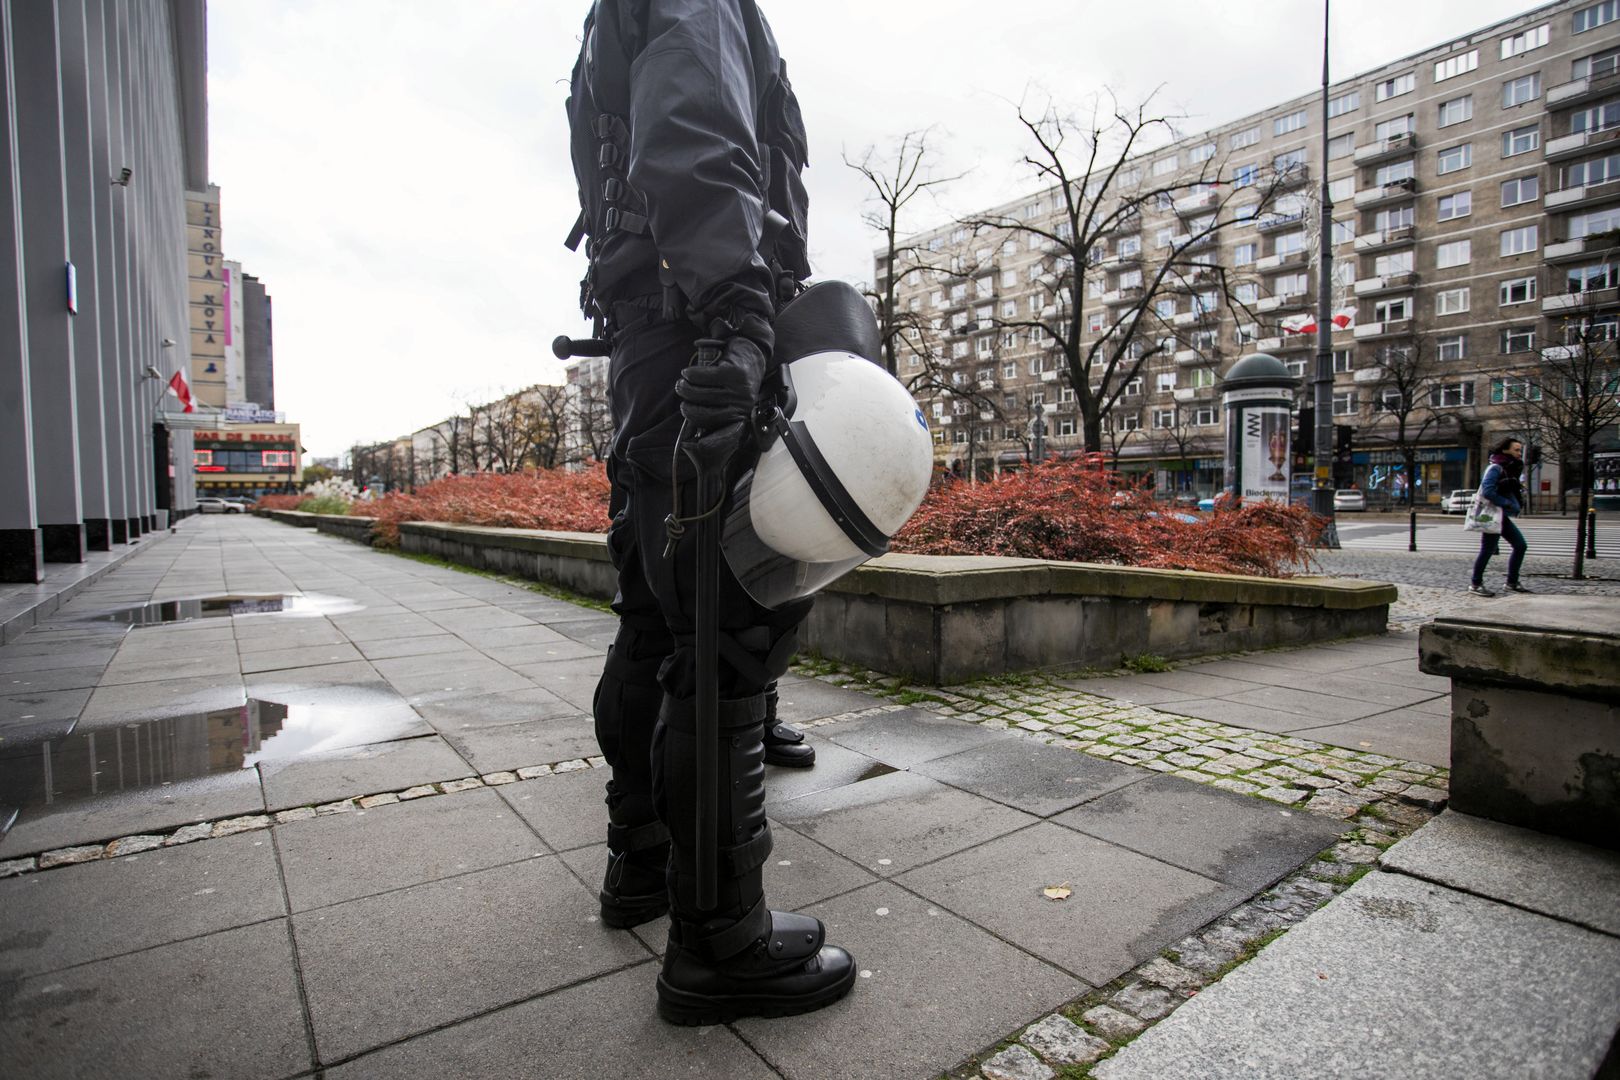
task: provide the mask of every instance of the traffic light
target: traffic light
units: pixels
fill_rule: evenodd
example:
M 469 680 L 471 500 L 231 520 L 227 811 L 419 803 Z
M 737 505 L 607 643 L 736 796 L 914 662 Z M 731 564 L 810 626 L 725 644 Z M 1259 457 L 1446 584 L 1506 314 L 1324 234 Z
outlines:
M 1354 486 L 1353 439 L 1354 428 L 1350 425 L 1334 424 L 1335 436 L 1333 462 L 1333 478 L 1335 488 L 1341 488 Z
M 1296 453 L 1308 455 L 1314 453 L 1314 405 L 1302 405 L 1299 410 L 1298 417 L 1298 426 L 1294 442 Z

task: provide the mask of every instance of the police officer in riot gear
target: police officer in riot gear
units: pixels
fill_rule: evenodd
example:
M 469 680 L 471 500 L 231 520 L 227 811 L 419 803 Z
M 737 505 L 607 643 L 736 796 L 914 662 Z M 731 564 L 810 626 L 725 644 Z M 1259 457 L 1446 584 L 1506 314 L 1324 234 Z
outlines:
M 567 104 L 582 211 L 569 241 L 585 240 L 589 264 L 581 305 L 610 342 L 612 523 L 608 542 L 620 581 L 613 607 L 622 619 L 595 698 L 596 733 L 608 764 L 609 862 L 601 895 L 603 921 L 623 928 L 671 913 L 671 929 L 658 989 L 660 1015 L 678 1023 L 713 1024 L 744 1015 L 785 1015 L 816 1009 L 846 994 L 856 973 L 849 953 L 823 943 L 822 925 L 814 919 L 767 908 L 761 872 L 771 848 L 763 784 L 768 737 L 775 757 L 807 765 L 814 753 L 791 728 L 775 723 L 774 685 L 793 655 L 808 599 L 765 609 L 723 568 L 719 587 L 719 745 L 701 745 L 696 735 L 693 534 L 683 524 L 701 517 L 691 461 L 677 446 L 699 433 L 733 477 L 751 455 L 748 420 L 772 366 L 774 313 L 808 274 L 805 242 L 807 198 L 798 174 L 807 164 L 805 131 L 773 37 L 754 0 L 597 0 L 587 22 Z M 717 882 L 714 907 L 699 908 L 695 853 L 698 756 L 718 757 Z

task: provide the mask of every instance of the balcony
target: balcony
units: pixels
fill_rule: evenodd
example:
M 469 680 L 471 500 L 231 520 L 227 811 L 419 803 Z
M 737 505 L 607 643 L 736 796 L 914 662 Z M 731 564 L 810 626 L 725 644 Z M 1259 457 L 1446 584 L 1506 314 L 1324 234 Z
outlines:
M 1549 88 L 1545 95 L 1546 106 L 1550 109 L 1567 107 L 1614 91 L 1620 87 L 1620 72 L 1610 72 L 1581 78 Z
M 1096 227 L 1095 234 L 1099 239 L 1119 234 L 1125 234 L 1139 232 L 1141 224 L 1141 215 L 1138 211 L 1111 223 L 1106 222 Z
M 1543 248 L 1543 260 L 1550 263 L 1572 261 L 1588 255 L 1599 255 L 1609 251 L 1616 246 L 1614 234 L 1595 234 L 1590 236 L 1563 241 L 1550 242 Z
M 1382 367 L 1375 363 L 1373 366 L 1360 368 L 1353 372 L 1352 379 L 1356 384 L 1374 383 L 1380 381 L 1384 374 Z
M 1357 341 L 1410 335 L 1412 323 L 1410 318 L 1404 319 L 1358 324 L 1353 329 L 1353 336 Z
M 1547 296 L 1542 300 L 1541 311 L 1548 314 L 1581 309 L 1590 310 L 1620 303 L 1620 288 L 1607 288 Z
M 1256 226 L 1263 234 L 1303 222 L 1306 215 L 1304 210 L 1287 213 L 1270 213 L 1259 216 L 1255 221 Z
M 1352 161 L 1357 166 L 1372 164 L 1403 154 L 1412 152 L 1417 148 L 1415 133 L 1407 132 L 1355 149 Z
M 1189 348 L 1177 350 L 1174 354 L 1174 360 L 1179 365 L 1192 365 L 1205 363 L 1205 357 L 1199 350 Z
M 1178 327 L 1185 327 L 1199 324 L 1208 321 L 1212 321 L 1218 317 L 1217 313 L 1213 311 L 1204 311 L 1194 310 L 1174 315 L 1171 320 L 1172 325 Z
M 1620 198 L 1620 177 L 1593 183 L 1585 184 L 1546 193 L 1544 201 L 1545 208 L 1550 212 L 1556 210 L 1569 210 Z
M 1549 140 L 1544 145 L 1544 154 L 1547 161 L 1571 156 L 1591 149 L 1595 149 L 1609 145 L 1620 139 L 1620 126 L 1599 131 L 1577 133 Z
M 1401 272 L 1357 280 L 1354 285 L 1354 293 L 1357 297 L 1396 291 L 1409 288 L 1416 284 L 1418 276 L 1414 271 Z
M 1303 292 L 1296 292 L 1260 298 L 1254 306 L 1256 311 L 1261 313 L 1285 310 L 1299 310 L 1308 306 L 1307 294 Z
M 1198 213 L 1216 207 L 1219 202 L 1219 194 L 1213 190 L 1204 190 L 1185 195 L 1174 200 L 1173 205 L 1174 212 L 1180 216 L 1185 216 Z
M 1375 251 L 1387 248 L 1415 243 L 1415 226 L 1408 225 L 1361 235 L 1355 238 L 1354 249 L 1357 253 Z
M 1106 270 L 1116 269 L 1126 265 L 1133 265 L 1139 263 L 1141 259 L 1140 251 L 1131 253 L 1117 253 L 1111 254 L 1102 259 L 1097 265 Z
M 1172 392 L 1173 399 L 1179 403 L 1211 400 L 1214 395 L 1214 386 L 1194 386 L 1190 387 L 1175 388 Z
M 1178 250 L 1194 250 L 1208 246 L 1214 242 L 1216 236 L 1212 231 L 1195 237 L 1189 233 L 1176 234 L 1172 237 L 1171 246 Z
M 1359 209 L 1380 205 L 1386 203 L 1413 198 L 1417 192 L 1417 183 L 1415 178 L 1404 178 L 1391 183 L 1358 192 L 1354 198 L 1354 206 Z
M 1143 287 L 1139 285 L 1132 285 L 1113 290 L 1103 296 L 1102 301 L 1105 306 L 1119 306 L 1137 303 L 1141 299 L 1143 292 Z
M 1282 190 L 1300 186 L 1308 182 L 1311 178 L 1311 171 L 1308 165 L 1302 163 L 1288 167 L 1275 173 L 1277 190 Z
M 1283 345 L 1283 338 L 1279 336 L 1262 338 L 1255 342 L 1255 349 L 1259 352 L 1269 353 L 1280 351 Z
M 1256 270 L 1260 272 L 1272 271 L 1284 267 L 1298 265 L 1303 266 L 1308 258 L 1308 253 L 1304 247 L 1293 251 L 1272 254 L 1258 259 L 1255 264 Z
M 950 425 L 954 423 L 954 416 L 948 413 L 935 418 L 936 422 L 941 425 Z
M 1291 352 L 1308 349 L 1314 349 L 1316 342 L 1316 335 L 1313 331 L 1309 333 L 1286 333 L 1281 337 L 1279 345 L 1275 347 L 1274 351 Z
M 1041 372 L 1039 377 L 1041 382 L 1049 383 L 1057 380 L 1059 373 L 1055 370 Z

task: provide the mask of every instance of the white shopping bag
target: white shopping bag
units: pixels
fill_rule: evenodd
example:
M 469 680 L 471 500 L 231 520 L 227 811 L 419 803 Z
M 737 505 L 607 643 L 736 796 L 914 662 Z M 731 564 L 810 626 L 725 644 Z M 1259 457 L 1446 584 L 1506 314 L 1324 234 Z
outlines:
M 1463 524 L 1464 529 L 1468 531 L 1476 531 L 1489 534 L 1501 534 L 1503 525 L 1503 509 L 1487 500 L 1480 491 L 1476 491 L 1467 510 Z

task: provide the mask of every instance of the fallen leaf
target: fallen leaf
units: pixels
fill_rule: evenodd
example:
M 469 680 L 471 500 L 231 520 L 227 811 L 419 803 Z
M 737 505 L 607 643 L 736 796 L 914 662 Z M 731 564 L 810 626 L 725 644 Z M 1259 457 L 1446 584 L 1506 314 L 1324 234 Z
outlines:
M 1050 900 L 1059 901 L 1069 898 L 1072 894 L 1072 890 L 1069 886 L 1068 881 L 1058 885 L 1046 887 L 1043 891 L 1044 895 Z

